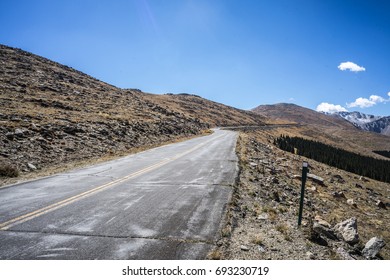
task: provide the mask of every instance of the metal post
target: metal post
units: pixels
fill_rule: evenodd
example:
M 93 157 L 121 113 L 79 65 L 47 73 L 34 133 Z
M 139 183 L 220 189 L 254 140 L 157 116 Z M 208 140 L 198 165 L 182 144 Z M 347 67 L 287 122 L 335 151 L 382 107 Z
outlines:
M 304 200 L 305 185 L 307 177 L 308 169 L 308 164 L 307 162 L 303 162 L 302 175 L 302 184 L 301 189 L 300 204 L 298 220 L 298 227 L 301 225 L 303 208 Z

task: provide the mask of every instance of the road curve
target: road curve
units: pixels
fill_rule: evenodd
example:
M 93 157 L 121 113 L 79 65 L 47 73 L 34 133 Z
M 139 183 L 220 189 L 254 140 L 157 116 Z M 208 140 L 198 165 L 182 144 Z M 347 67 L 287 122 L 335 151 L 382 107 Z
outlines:
M 237 174 L 237 158 L 234 151 L 237 138 L 237 132 L 216 130 L 213 134 L 153 149 L 119 159 L 29 182 L 4 187 L 0 189 L 0 259 L 193 259 L 203 259 L 215 240 L 226 205 L 230 197 L 234 181 Z

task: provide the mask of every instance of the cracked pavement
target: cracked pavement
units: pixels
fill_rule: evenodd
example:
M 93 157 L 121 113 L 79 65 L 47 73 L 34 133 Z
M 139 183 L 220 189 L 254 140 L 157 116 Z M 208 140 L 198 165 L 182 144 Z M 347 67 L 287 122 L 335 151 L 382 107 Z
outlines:
M 230 198 L 237 173 L 237 158 L 234 151 L 238 133 L 216 129 L 213 134 L 153 149 L 112 161 L 32 181 L 6 187 L 0 189 L 0 259 L 204 259 L 218 237 L 220 224 L 227 204 Z

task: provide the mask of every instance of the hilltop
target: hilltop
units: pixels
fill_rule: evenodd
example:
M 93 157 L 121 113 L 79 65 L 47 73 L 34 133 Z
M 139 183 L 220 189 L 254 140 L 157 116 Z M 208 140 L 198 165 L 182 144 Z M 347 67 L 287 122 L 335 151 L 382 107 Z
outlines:
M 158 95 L 143 92 L 137 89 L 121 89 L 96 79 L 72 68 L 22 50 L 0 45 L 0 105 L 2 109 L 0 115 L 0 163 L 3 170 L 18 171 L 23 175 L 34 171 L 66 166 L 70 168 L 80 162 L 110 156 L 121 155 L 137 150 L 200 134 L 212 127 L 230 125 L 261 125 L 265 118 L 254 113 L 237 109 L 193 95 L 185 94 L 174 95 L 170 94 Z

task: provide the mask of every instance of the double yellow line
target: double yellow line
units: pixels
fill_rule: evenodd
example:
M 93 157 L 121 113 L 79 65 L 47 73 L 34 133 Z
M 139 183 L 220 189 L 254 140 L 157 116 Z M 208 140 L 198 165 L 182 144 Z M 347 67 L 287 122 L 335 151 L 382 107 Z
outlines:
M 195 146 L 189 150 L 186 151 L 171 158 L 165 159 L 157 163 L 138 171 L 121 178 L 108 183 L 97 187 L 66 199 L 34 211 L 20 216 L 7 221 L 0 224 L 0 231 L 4 231 L 19 224 L 23 223 L 32 219 L 53 211 L 92 195 L 107 189 L 125 181 L 146 173 L 156 169 L 190 153 L 204 146 L 210 142 L 219 138 L 223 136 L 223 135 L 216 137 Z

